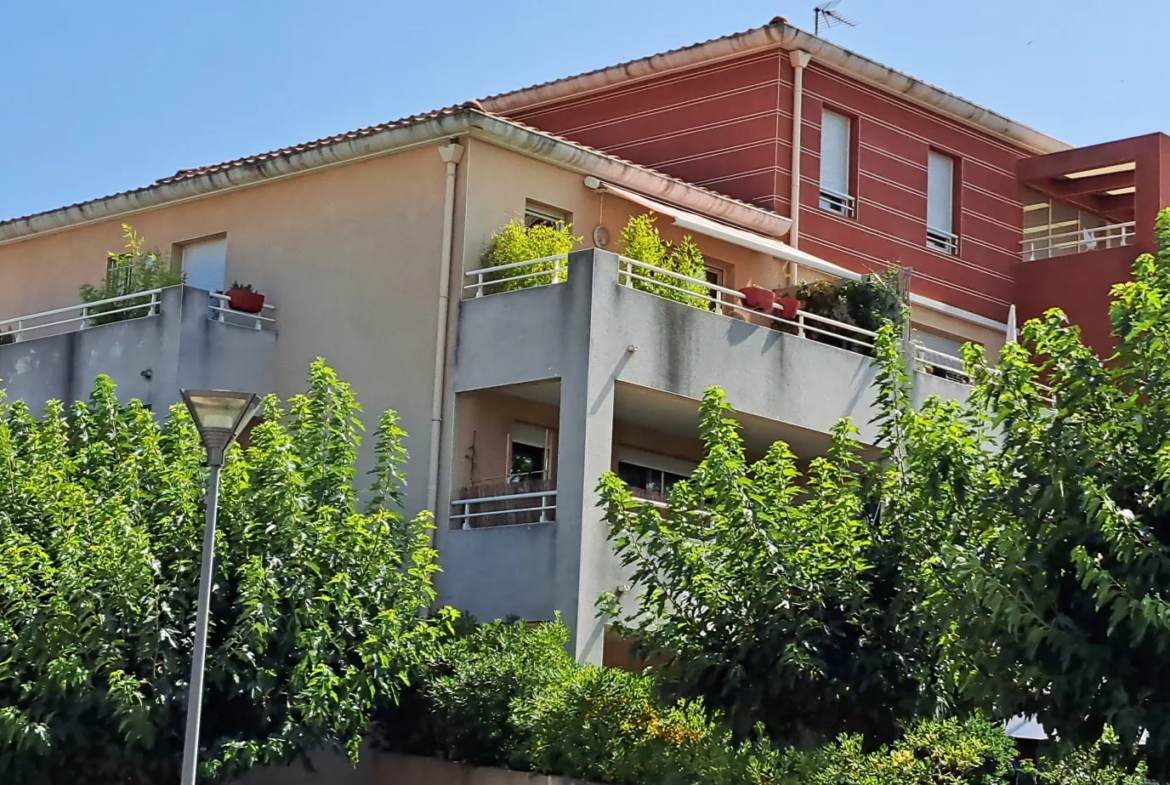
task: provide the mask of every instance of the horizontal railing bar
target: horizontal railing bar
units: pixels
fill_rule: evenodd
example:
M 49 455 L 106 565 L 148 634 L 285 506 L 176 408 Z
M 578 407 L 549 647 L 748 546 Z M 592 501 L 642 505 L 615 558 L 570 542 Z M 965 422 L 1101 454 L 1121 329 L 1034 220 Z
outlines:
M 855 197 L 851 195 L 837 191 L 822 185 L 819 186 L 820 193 L 851 203 L 855 201 Z
M 466 272 L 464 277 L 474 277 L 500 271 L 506 270 L 563 259 L 567 259 L 568 254 L 560 254 L 501 265 L 479 268 Z M 499 281 L 492 281 L 493 284 Z
M 804 322 L 808 319 L 838 328 L 844 329 L 871 338 L 876 337 L 876 333 L 825 317 L 799 310 L 795 319 L 787 319 L 768 312 L 758 311 L 730 302 L 717 300 L 705 294 L 691 291 L 627 271 L 621 271 L 618 276 L 626 276 L 631 280 L 639 280 L 709 302 L 761 316 L 779 324 L 795 324 L 799 322 L 803 329 L 823 335 L 848 341 L 869 348 L 872 344 L 822 329 Z M 702 283 L 709 288 L 716 288 L 692 278 L 662 271 L 682 280 L 697 283 Z M 742 300 L 742 294 L 733 290 L 724 290 L 739 296 Z M 645 268 L 659 270 L 651 266 L 639 264 Z
M 23 335 L 27 333 L 80 322 L 85 322 L 95 318 L 145 309 L 153 309 L 157 303 L 149 302 L 120 309 L 105 311 L 95 314 L 88 314 L 54 322 L 25 326 L 13 332 L 14 335 Z M 143 316 L 153 315 L 148 313 Z
M 832 325 L 845 328 L 869 337 L 876 337 L 877 333 L 862 328 L 837 321 L 814 313 L 802 311 L 798 311 L 798 318 L 805 319 L 810 319 Z M 783 320 L 787 322 L 793 320 Z
M 476 282 L 464 286 L 464 290 L 472 290 L 485 288 L 496 285 L 513 281 L 525 280 L 531 278 L 543 276 L 557 276 L 564 271 L 553 269 L 532 272 L 510 277 L 480 282 Z
M 116 303 L 133 298 L 154 296 L 161 293 L 162 289 L 152 289 L 97 301 L 82 303 L 36 313 L 24 315 L 0 321 L 0 326 L 14 324 L 19 321 L 23 321 L 56 315 L 76 310 L 86 309 Z
M 209 310 L 219 313 L 233 314 L 247 319 L 251 319 L 262 322 L 275 323 L 276 319 L 270 317 L 266 317 L 259 314 L 232 309 L 227 307 L 217 306 L 209 306 Z
M 1135 228 L 1136 222 L 1132 221 L 1123 223 L 1099 226 L 1100 227 L 1086 227 L 1081 229 L 1051 234 L 1040 235 L 1039 233 L 1034 237 L 1026 237 L 1020 241 L 1021 243 L 1036 242 L 1063 237 L 1076 236 L 1084 236 L 1086 232 L 1091 234 L 1104 233 L 1107 235 L 1114 229 L 1120 229 Z
M 556 511 L 556 505 L 547 506 L 511 509 L 489 511 L 472 513 L 468 512 L 448 516 L 448 520 L 459 520 L 504 515 L 510 515 L 531 512 L 535 512 Z
M 558 491 L 554 490 L 502 495 L 498 496 L 460 499 L 451 501 L 452 505 L 460 504 L 461 505 L 472 504 L 484 502 L 495 502 L 504 500 L 534 498 L 542 497 L 555 496 Z
M 230 296 L 222 292 L 209 292 L 209 294 L 212 298 L 220 300 L 222 302 L 230 302 Z M 262 306 L 262 311 L 272 311 L 276 310 L 276 305 L 266 302 Z

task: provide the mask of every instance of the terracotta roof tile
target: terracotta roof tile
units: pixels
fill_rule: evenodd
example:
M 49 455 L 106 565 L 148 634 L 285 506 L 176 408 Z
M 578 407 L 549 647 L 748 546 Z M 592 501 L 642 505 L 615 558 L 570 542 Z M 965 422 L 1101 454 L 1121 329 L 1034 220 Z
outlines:
M 210 165 L 181 169 L 173 175 L 155 181 L 154 185 L 163 185 L 233 168 L 247 165 L 307 151 L 343 141 L 355 139 L 429 120 L 456 114 L 471 108 L 478 108 L 478 102 L 472 101 L 371 126 L 267 152 Z
M 654 174 L 697 190 L 752 208 L 772 212 L 767 208 L 740 200 L 711 189 L 696 185 L 654 169 L 525 124 L 511 118 L 487 112 L 477 100 L 464 103 L 291 146 L 215 164 L 182 169 L 149 185 L 50 210 L 0 221 L 0 227 L 55 212 L 72 209 L 123 196 L 137 194 L 162 186 L 304 152 L 338 143 L 408 126 L 412 124 L 473 111 L 507 124 L 568 144 L 595 154 Z

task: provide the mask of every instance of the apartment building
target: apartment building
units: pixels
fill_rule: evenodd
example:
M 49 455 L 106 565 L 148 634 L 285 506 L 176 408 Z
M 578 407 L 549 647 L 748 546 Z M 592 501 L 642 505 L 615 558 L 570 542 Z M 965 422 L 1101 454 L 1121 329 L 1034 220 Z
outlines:
M 788 291 L 802 281 L 853 279 L 894 266 L 910 267 L 916 397 L 966 395 L 955 354 L 965 340 L 997 352 L 1021 318 L 1061 304 L 1099 341 L 1107 283 L 1123 279 L 1136 252 L 1152 247 L 1152 217 L 1162 198 L 1165 137 L 1158 135 L 1077 150 L 777 21 L 762 28 L 617 67 L 221 164 L 185 169 L 139 189 L 0 223 L 0 376 L 9 396 L 30 402 L 84 397 L 97 372 L 112 375 L 121 393 L 163 410 L 177 401 L 179 388 L 218 387 L 290 395 L 300 391 L 310 360 L 321 355 L 354 387 L 371 423 L 385 407 L 398 410 L 409 433 L 408 512 L 435 510 L 441 599 L 484 619 L 512 615 L 535 620 L 563 615 L 577 657 L 601 663 L 611 642 L 593 611 L 596 597 L 627 582 L 607 543 L 594 490 L 599 474 L 612 469 L 652 500 L 698 462 L 697 403 L 707 385 L 720 384 L 740 412 L 748 451 L 757 455 L 782 438 L 805 460 L 824 452 L 832 424 L 849 415 L 872 444 L 871 333 L 822 317 L 753 306 L 741 289 Z M 119 249 L 125 222 L 184 269 L 186 285 L 122 297 L 100 306 L 133 317 L 101 325 L 77 291 L 107 274 L 107 252 Z M 698 307 L 641 284 L 654 270 L 622 258 L 619 233 L 630 217 L 652 211 L 666 240 L 695 239 L 708 262 L 704 279 L 678 282 L 700 292 Z M 512 220 L 572 223 L 579 249 L 552 260 L 554 274 L 513 268 L 531 287 L 499 292 L 500 268 L 484 269 L 483 254 L 494 232 Z M 270 306 L 256 314 L 233 310 L 221 291 L 235 280 L 266 294 Z

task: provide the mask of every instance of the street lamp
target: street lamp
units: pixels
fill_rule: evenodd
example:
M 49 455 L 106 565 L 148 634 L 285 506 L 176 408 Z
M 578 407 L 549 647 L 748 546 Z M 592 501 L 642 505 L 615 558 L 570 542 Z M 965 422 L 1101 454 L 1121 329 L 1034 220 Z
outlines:
M 225 450 L 242 433 L 260 401 L 256 394 L 217 390 L 181 390 L 181 394 L 191 414 L 207 452 L 207 464 L 210 468 L 206 496 L 206 518 L 199 586 L 196 632 L 190 680 L 181 785 L 195 785 L 198 757 L 198 745 L 205 664 L 206 645 L 214 552 L 214 540 L 219 488 L 219 477 Z

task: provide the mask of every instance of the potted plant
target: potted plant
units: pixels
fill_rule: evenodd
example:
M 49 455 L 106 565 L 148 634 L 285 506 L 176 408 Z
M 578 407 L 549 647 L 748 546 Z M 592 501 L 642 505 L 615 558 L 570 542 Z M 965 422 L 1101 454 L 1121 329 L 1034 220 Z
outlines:
M 781 318 L 792 320 L 797 318 L 798 311 L 801 309 L 802 304 L 800 300 L 794 297 L 777 297 L 775 304 Z
M 237 282 L 233 282 L 226 292 L 229 299 L 229 306 L 233 310 L 254 314 L 261 313 L 265 300 L 265 295 L 256 292 L 251 284 L 241 284 Z
M 748 286 L 739 290 L 744 298 L 745 305 L 749 308 L 767 313 L 771 312 L 776 300 L 776 295 L 772 290 L 756 286 Z

